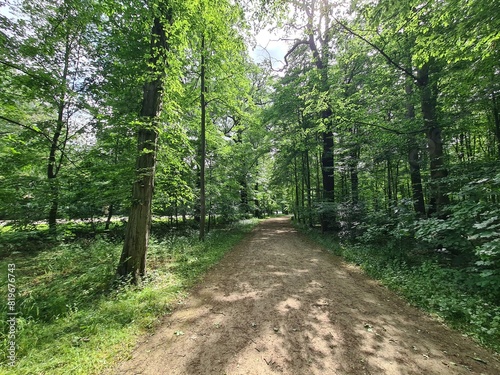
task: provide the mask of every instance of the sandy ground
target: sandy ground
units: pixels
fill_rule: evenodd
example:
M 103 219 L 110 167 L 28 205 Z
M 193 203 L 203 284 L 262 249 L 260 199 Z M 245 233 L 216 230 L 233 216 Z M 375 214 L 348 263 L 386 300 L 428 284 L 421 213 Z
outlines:
M 288 218 L 268 219 L 259 225 L 215 267 L 208 273 L 185 301 L 168 317 L 154 334 L 143 338 L 129 360 L 120 364 L 116 370 L 116 374 L 211 374 L 250 374 L 254 375 L 277 374 L 301 375 L 306 374 L 416 374 L 481 374 L 500 375 L 500 362 L 497 356 L 410 306 L 394 294 L 367 277 L 357 268 L 346 264 L 297 232 L 291 225 Z

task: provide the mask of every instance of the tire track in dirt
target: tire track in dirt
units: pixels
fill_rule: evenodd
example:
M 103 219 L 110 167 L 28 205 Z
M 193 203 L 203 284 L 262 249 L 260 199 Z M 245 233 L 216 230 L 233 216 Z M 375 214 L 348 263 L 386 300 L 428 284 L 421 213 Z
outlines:
M 262 222 L 216 266 L 206 274 L 202 281 L 191 292 L 190 297 L 169 316 L 152 336 L 145 337 L 132 354 L 131 359 L 118 365 L 117 374 L 215 375 L 318 374 L 392 374 L 396 375 L 449 374 L 500 374 L 500 363 L 497 356 L 410 306 L 394 294 L 367 277 L 357 268 L 346 264 L 297 232 L 291 225 L 288 218 L 274 218 Z

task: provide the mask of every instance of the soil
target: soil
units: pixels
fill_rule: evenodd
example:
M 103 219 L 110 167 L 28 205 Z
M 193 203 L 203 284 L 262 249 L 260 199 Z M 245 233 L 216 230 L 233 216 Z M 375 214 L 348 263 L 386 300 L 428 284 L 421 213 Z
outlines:
M 178 374 L 195 375 L 199 374 L 222 375 L 250 374 L 254 375 L 277 374 L 301 375 L 306 374 L 416 374 L 500 374 L 500 363 L 498 355 L 479 346 L 473 341 L 409 305 L 395 294 L 368 277 L 359 268 L 345 263 L 299 233 L 291 226 L 289 218 L 274 218 L 262 222 L 216 266 L 211 269 L 178 308 L 167 317 L 155 333 L 142 339 L 129 360 L 119 365 L 116 374 L 154 374 L 171 375 Z

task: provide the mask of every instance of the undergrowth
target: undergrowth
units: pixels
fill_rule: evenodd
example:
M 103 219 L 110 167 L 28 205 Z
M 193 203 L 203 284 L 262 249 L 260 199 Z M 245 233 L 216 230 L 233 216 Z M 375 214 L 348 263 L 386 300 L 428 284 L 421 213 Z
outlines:
M 194 231 L 176 235 L 174 231 L 165 236 L 158 235 L 152 239 L 148 253 L 148 275 L 142 287 L 114 285 L 116 268 L 121 250 L 121 242 L 102 236 L 94 239 L 77 239 L 57 244 L 48 249 L 24 252 L 17 246 L 15 251 L 0 261 L 1 274 L 6 275 L 8 264 L 15 264 L 17 327 L 16 341 L 17 347 L 15 368 L 9 367 L 7 356 L 7 333 L 9 328 L 5 319 L 1 320 L 0 359 L 0 372 L 7 374 L 72 374 L 99 374 L 118 361 L 127 358 L 139 334 L 155 327 L 161 317 L 169 313 L 175 305 L 185 297 L 187 289 L 211 266 L 220 260 L 257 222 L 249 220 L 229 227 L 212 231 L 207 236 L 205 242 L 199 242 Z M 0 280 L 0 299 L 7 301 L 7 276 Z M 7 313 L 7 304 L 1 303 L 1 313 L 4 318 Z
M 460 269 L 443 266 L 435 259 L 409 253 L 403 254 L 400 244 L 388 242 L 384 245 L 356 244 L 349 242 L 341 242 L 331 235 L 321 234 L 317 230 L 301 228 L 314 240 L 347 261 L 361 266 L 367 274 L 379 280 L 386 286 L 400 294 L 412 304 L 432 314 L 436 315 L 449 325 L 472 337 L 485 346 L 489 347 L 500 353 L 500 305 L 496 299 L 492 297 L 487 288 L 478 288 L 477 275 L 464 269 Z

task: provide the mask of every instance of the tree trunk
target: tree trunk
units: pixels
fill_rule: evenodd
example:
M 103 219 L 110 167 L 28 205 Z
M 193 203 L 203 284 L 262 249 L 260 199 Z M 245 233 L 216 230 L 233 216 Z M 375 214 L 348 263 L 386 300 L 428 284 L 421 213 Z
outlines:
M 115 204 L 111 203 L 108 208 L 108 213 L 106 222 L 105 226 L 105 230 L 108 230 L 110 226 L 111 221 L 114 209 L 114 205 Z
M 391 159 L 389 155 L 386 161 L 387 161 L 387 201 L 388 203 L 387 208 L 390 208 L 393 202 L 392 183 L 392 168 Z
M 316 202 L 319 202 L 321 199 L 321 186 L 320 179 L 321 171 L 320 173 L 321 167 L 321 157 L 319 152 L 317 153 L 315 153 L 316 159 L 316 164 L 315 162 L 316 170 Z
M 425 206 L 421 175 L 421 164 L 419 155 L 420 151 L 415 137 L 411 135 L 408 141 L 408 158 L 410 174 L 411 185 L 413 206 L 416 213 L 421 217 L 425 216 Z M 410 121 L 415 120 L 415 108 L 410 97 L 413 92 L 413 84 L 408 79 L 405 90 L 407 95 L 406 114 L 406 118 Z
M 492 92 L 492 108 L 493 116 L 495 127 L 495 133 L 497 145 L 497 158 L 500 159 L 500 117 L 498 99 L 494 92 L 493 94 Z
M 335 220 L 335 214 L 329 204 L 334 202 L 334 166 L 333 151 L 334 143 L 332 126 L 331 121 L 332 111 L 329 105 L 326 109 L 321 111 L 320 117 L 326 126 L 326 130 L 322 136 L 322 171 L 323 193 L 324 211 L 321 215 L 321 226 L 323 232 L 328 231 Z M 325 29 L 322 37 L 321 54 L 319 50 L 314 38 L 314 32 L 320 32 L 318 28 L 312 27 L 315 21 L 314 12 L 314 6 L 304 8 L 307 16 L 307 23 L 306 30 L 308 34 L 308 46 L 312 53 L 312 58 L 320 77 L 320 92 L 323 94 L 329 91 L 328 73 L 329 61 L 329 48 L 330 32 L 329 11 L 327 3 L 320 3 L 321 16 L 324 17 L 324 25 Z
M 254 213 L 254 217 L 259 218 L 261 217 L 261 213 L 260 204 L 258 197 L 259 185 L 258 181 L 257 181 L 254 186 L 254 192 L 255 190 L 254 197 L 254 207 L 255 205 Z M 260 165 L 259 164 L 258 158 L 256 161 L 256 166 Z
M 306 177 L 306 187 L 307 191 L 308 217 L 308 222 L 309 228 L 313 226 L 312 210 L 312 206 L 311 185 L 311 179 L 310 168 L 309 153 L 307 149 L 305 151 L 305 155 Z
M 449 203 L 449 199 L 446 194 L 443 180 L 448 174 L 444 164 L 443 144 L 442 143 L 441 130 L 437 122 L 436 112 L 437 100 L 437 83 L 430 80 L 430 63 L 425 63 L 418 72 L 418 84 L 420 89 L 421 99 L 421 107 L 428 144 L 428 151 L 430 159 L 430 188 L 431 198 L 429 204 L 428 216 L 434 213 L 441 214 L 444 207 Z
M 351 166 L 350 176 L 351 184 L 351 199 L 353 204 L 356 205 L 359 203 L 359 180 L 357 167 L 353 166 Z
M 294 172 L 295 192 L 295 218 L 296 222 L 300 222 L 299 205 L 299 190 L 298 179 L 297 164 L 296 157 L 294 157 Z
M 359 201 L 359 186 L 358 167 L 358 163 L 360 155 L 360 150 L 361 146 L 356 138 L 357 138 L 358 131 L 357 126 L 354 126 L 351 131 L 354 138 L 354 145 L 351 146 L 350 151 L 349 170 L 350 174 L 351 190 L 351 200 L 354 205 L 358 205 Z
M 124 245 L 116 274 L 121 278 L 129 278 L 131 283 L 137 284 L 146 275 L 146 259 L 151 223 L 151 211 L 154 186 L 154 178 L 156 163 L 157 141 L 158 141 L 157 122 L 161 109 L 161 101 L 162 85 L 166 61 L 162 61 L 168 48 L 166 38 L 165 29 L 159 17 L 155 17 L 152 29 L 151 46 L 151 58 L 150 63 L 153 79 L 144 85 L 141 113 L 143 124 L 138 133 L 138 154 L 136 164 L 136 178 L 133 184 L 132 195 L 132 204 L 126 231 Z M 171 21 L 172 13 L 166 12 L 167 22 Z
M 321 216 L 321 227 L 323 232 L 330 230 L 335 219 L 335 215 L 329 204 L 334 202 L 335 198 L 334 183 L 334 165 L 333 150 L 334 144 L 333 137 L 333 133 L 331 130 L 323 133 L 323 142 L 322 165 L 323 198 L 323 202 L 327 204 L 326 211 Z M 329 119 L 332 111 L 328 110 L 322 113 L 322 119 Z
M 56 232 L 57 226 L 57 219 L 59 200 L 59 189 L 58 185 L 57 176 L 52 176 L 54 177 L 49 177 L 50 201 L 50 207 L 48 217 L 49 232 L 53 234 Z
M 201 124 L 200 147 L 200 223 L 199 239 L 204 242 L 205 236 L 205 227 L 206 205 L 205 176 L 206 143 L 206 105 L 207 105 L 205 96 L 206 92 L 205 80 L 206 76 L 205 55 L 205 37 L 202 35 L 201 48 L 201 93 L 200 97 L 201 113 Z
M 255 192 L 254 203 L 255 207 L 254 212 L 254 217 L 259 218 L 261 218 L 261 213 L 260 202 L 258 198 L 259 184 L 257 181 L 254 188 Z
M 409 141 L 409 145 L 408 158 L 409 161 L 410 175 L 412 196 L 413 206 L 416 213 L 420 216 L 425 216 L 426 211 L 425 210 L 424 196 L 423 192 L 421 176 L 420 167 L 419 149 L 413 136 Z
M 71 42 L 69 32 L 66 36 L 65 46 L 64 65 L 61 80 L 61 92 L 59 93 L 58 114 L 55 132 L 51 140 L 51 146 L 48 160 L 47 171 L 47 176 L 49 183 L 51 203 L 48 218 L 48 223 L 50 232 L 56 232 L 57 218 L 59 202 L 59 185 L 57 180 L 57 176 L 62 164 L 62 160 L 64 149 L 60 150 L 60 137 L 61 137 L 64 125 L 64 115 L 66 108 L 66 99 L 67 85 L 71 52 Z M 56 156 L 58 150 L 62 153 L 58 161 Z M 64 147 L 66 142 L 64 141 Z
M 301 155 L 301 205 L 302 219 L 302 223 L 306 224 L 306 208 L 305 204 L 306 198 L 305 190 L 306 190 L 305 160 L 304 156 L 304 152 L 302 150 Z
M 242 175 L 244 176 L 241 176 L 240 185 L 240 200 L 241 212 L 245 215 L 249 213 L 250 209 L 248 195 L 248 185 L 246 175 Z

